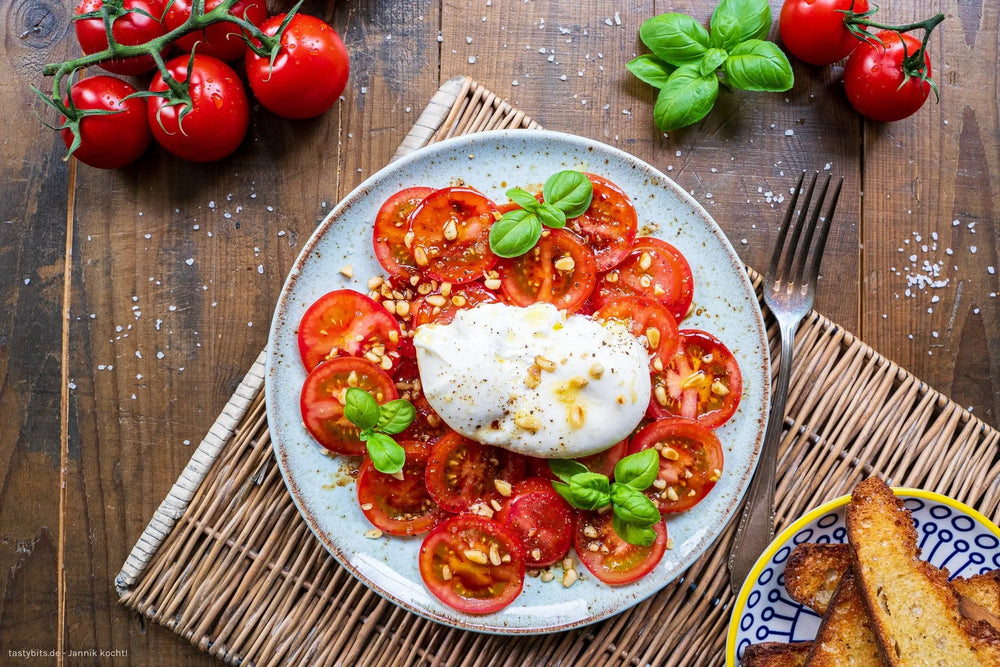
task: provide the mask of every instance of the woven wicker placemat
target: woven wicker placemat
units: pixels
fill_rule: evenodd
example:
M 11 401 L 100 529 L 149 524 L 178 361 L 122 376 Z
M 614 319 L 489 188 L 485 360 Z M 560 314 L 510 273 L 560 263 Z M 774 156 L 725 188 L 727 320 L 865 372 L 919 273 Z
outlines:
M 734 525 L 679 579 L 645 602 L 601 623 L 564 633 L 511 637 L 478 634 L 446 627 L 402 610 L 354 579 L 314 538 L 299 515 L 275 465 L 267 425 L 263 392 L 264 356 L 262 352 L 132 550 L 116 581 L 122 604 L 167 627 L 208 652 L 232 664 L 357 665 L 391 667 L 406 665 L 723 665 L 725 633 L 733 600 L 725 567 Z M 877 472 L 895 485 L 932 489 L 968 503 L 996 521 L 1000 515 L 1000 434 L 820 314 L 810 313 L 796 335 L 796 358 L 780 455 L 777 512 L 779 528 L 812 507 L 847 492 L 861 478 Z M 396 157 L 447 137 L 490 129 L 538 127 L 532 120 L 472 80 L 461 76 L 443 84 L 399 148 Z M 771 327 L 772 350 L 777 331 Z

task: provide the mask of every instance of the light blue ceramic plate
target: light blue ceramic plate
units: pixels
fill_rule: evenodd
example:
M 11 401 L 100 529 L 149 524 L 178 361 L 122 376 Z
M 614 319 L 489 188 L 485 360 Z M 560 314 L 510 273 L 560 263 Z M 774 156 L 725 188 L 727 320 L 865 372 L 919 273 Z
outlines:
M 739 258 L 718 226 L 695 200 L 662 173 L 626 153 L 594 141 L 548 131 L 497 131 L 465 136 L 433 145 L 395 162 L 368 179 L 336 206 L 305 246 L 288 277 L 274 315 L 268 344 L 266 385 L 268 417 L 276 457 L 291 494 L 310 528 L 327 548 L 353 574 L 387 598 L 418 614 L 461 628 L 500 633 L 543 633 L 595 622 L 623 610 L 658 591 L 682 572 L 715 540 L 737 508 L 755 465 L 766 422 L 770 372 L 765 330 L 758 304 Z M 356 501 L 354 485 L 342 460 L 325 456 L 303 427 L 298 398 L 305 375 L 297 350 L 296 330 L 303 312 L 320 296 L 333 289 L 352 288 L 366 293 L 368 277 L 383 274 L 372 253 L 372 225 L 382 201 L 405 186 L 445 187 L 461 181 L 502 203 L 508 188 L 543 183 L 550 174 L 563 169 L 579 169 L 603 175 L 624 189 L 637 207 L 641 233 L 657 235 L 679 248 L 687 256 L 695 275 L 695 312 L 682 326 L 704 329 L 718 335 L 734 352 L 743 373 L 744 394 L 736 416 L 717 431 L 726 451 L 723 478 L 697 509 L 670 519 L 667 527 L 674 544 L 652 574 L 635 583 L 613 589 L 588 576 L 569 588 L 529 577 L 522 595 L 501 613 L 471 617 L 443 605 L 425 589 L 416 566 L 420 538 L 365 538 L 369 526 Z M 353 269 L 353 279 L 338 272 L 349 263 Z
M 796 642 L 814 639 L 821 617 L 788 598 L 784 585 L 785 563 L 796 545 L 804 543 L 846 543 L 845 508 L 851 497 L 843 496 L 812 510 L 784 530 L 761 555 L 739 593 L 731 618 L 727 640 L 727 666 L 736 667 L 747 644 L 765 642 Z M 1000 568 L 1000 529 L 987 518 L 967 505 L 937 493 L 914 489 L 898 488 L 893 490 L 911 513 L 917 528 L 923 558 L 937 567 L 946 567 L 952 576 L 968 576 Z

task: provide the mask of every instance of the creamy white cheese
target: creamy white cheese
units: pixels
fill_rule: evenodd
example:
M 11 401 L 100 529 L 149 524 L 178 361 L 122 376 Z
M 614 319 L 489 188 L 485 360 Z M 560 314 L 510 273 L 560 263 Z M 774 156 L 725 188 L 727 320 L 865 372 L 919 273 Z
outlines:
M 416 329 L 414 340 L 423 392 L 432 407 L 452 429 L 474 440 L 532 456 L 566 458 L 583 456 L 602 451 L 626 437 L 639 423 L 650 399 L 649 353 L 623 325 L 615 322 L 602 323 L 582 315 L 569 315 L 544 302 L 524 308 L 500 304 L 486 304 L 459 312 L 451 324 L 427 324 Z

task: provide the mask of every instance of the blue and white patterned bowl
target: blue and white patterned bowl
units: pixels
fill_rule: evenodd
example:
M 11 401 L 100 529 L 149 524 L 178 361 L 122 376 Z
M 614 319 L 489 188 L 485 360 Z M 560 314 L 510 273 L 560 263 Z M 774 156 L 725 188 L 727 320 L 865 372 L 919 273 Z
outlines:
M 760 557 L 741 588 L 732 612 L 727 639 L 726 660 L 727 667 L 737 667 L 747 644 L 763 642 L 798 642 L 814 639 L 821 618 L 809 609 L 791 600 L 784 587 L 785 564 L 795 546 L 802 543 L 843 543 L 847 541 L 844 509 L 851 497 L 843 496 L 812 510 L 782 531 Z M 892 489 L 913 516 L 918 532 L 922 558 L 936 566 L 947 568 L 951 576 L 969 576 L 1000 568 L 1000 529 L 986 517 L 965 504 L 933 492 L 907 488 Z

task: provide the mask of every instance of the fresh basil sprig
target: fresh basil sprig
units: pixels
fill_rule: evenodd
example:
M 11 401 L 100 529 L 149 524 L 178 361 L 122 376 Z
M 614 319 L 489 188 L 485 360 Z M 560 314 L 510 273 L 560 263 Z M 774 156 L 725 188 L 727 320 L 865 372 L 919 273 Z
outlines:
M 652 484 L 659 472 L 659 455 L 655 449 L 648 449 L 622 458 L 615 467 L 614 475 L 615 481 L 611 482 L 607 476 L 589 471 L 583 464 L 573 460 L 553 459 L 549 461 L 550 470 L 562 481 L 551 483 L 556 491 L 573 506 L 580 509 L 593 511 L 611 505 L 613 513 L 612 524 L 615 531 L 623 540 L 631 544 L 645 546 L 652 544 L 656 537 L 653 525 L 660 520 L 660 512 L 652 501 L 642 492 Z
M 489 238 L 491 250 L 500 257 L 510 258 L 522 255 L 535 246 L 541 235 L 543 226 L 551 228 L 563 228 L 568 219 L 582 215 L 589 207 L 593 196 L 592 183 L 582 172 L 571 170 L 564 170 L 550 176 L 543 186 L 543 201 L 539 202 L 531 193 L 519 188 L 513 188 L 507 191 L 507 197 L 521 207 L 507 212 L 491 227 Z
M 360 429 L 359 438 L 364 442 L 375 469 L 390 475 L 401 471 L 405 463 L 405 450 L 390 436 L 404 431 L 412 422 L 415 416 L 415 408 L 409 401 L 398 399 L 387 402 L 380 406 L 372 395 L 366 391 L 357 387 L 348 387 L 345 397 L 344 414 L 347 419 Z
M 626 65 L 637 78 L 660 90 L 654 108 L 654 119 L 659 129 L 665 132 L 698 122 L 711 111 L 718 96 L 720 80 L 727 86 L 749 91 L 778 92 L 790 89 L 795 81 L 788 58 L 773 42 L 765 41 L 771 25 L 771 13 L 767 0 L 722 0 L 713 12 L 708 31 L 690 16 L 677 13 L 666 13 L 648 19 L 640 26 L 639 37 L 653 53 L 640 55 Z

